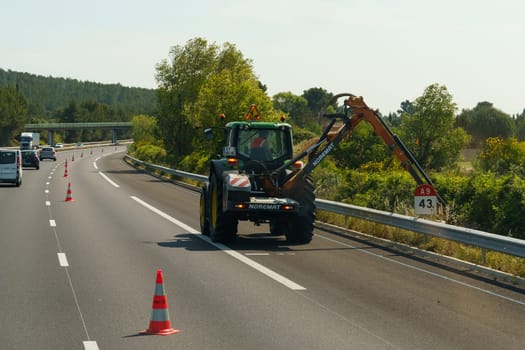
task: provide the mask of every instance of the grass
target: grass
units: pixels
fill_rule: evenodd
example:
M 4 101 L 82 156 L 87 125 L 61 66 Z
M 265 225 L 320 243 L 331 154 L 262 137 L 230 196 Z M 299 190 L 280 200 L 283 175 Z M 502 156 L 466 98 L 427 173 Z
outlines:
M 409 231 L 364 220 L 333 213 L 317 211 L 317 220 L 360 232 L 366 233 L 372 236 L 404 244 L 424 250 L 436 253 L 490 268 L 521 277 L 525 277 L 525 259 L 493 251 L 486 251 L 483 259 L 483 249 L 436 237 L 430 237 L 420 233 Z

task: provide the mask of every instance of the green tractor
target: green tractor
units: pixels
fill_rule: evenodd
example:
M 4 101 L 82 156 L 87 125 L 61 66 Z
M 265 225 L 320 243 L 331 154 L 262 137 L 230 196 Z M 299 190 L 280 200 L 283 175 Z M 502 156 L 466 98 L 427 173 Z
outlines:
M 249 220 L 256 224 L 269 223 L 271 235 L 285 235 L 289 242 L 300 243 L 308 243 L 312 239 L 315 216 L 315 199 L 312 182 L 309 177 L 304 178 L 296 190 L 290 191 L 284 196 L 284 192 L 270 190 L 274 188 L 282 188 L 289 178 L 302 169 L 302 162 L 291 162 L 293 155 L 292 130 L 290 124 L 282 122 L 270 122 L 256 121 L 251 120 L 230 122 L 225 125 L 226 144 L 223 148 L 223 158 L 211 160 L 209 182 L 202 187 L 200 202 L 200 218 L 201 232 L 210 236 L 213 241 L 226 243 L 236 239 L 238 220 Z M 247 115 L 258 112 L 257 107 L 252 105 Z
M 367 106 L 362 98 L 348 93 L 334 95 L 328 105 L 335 105 L 336 113 L 322 114 L 330 121 L 316 143 L 294 156 L 291 125 L 283 122 L 262 122 L 256 106 L 252 104 L 244 120 L 227 123 L 225 127 L 225 144 L 223 148 L 223 158 L 211 161 L 209 180 L 202 188 L 200 202 L 200 224 L 202 233 L 210 236 L 213 241 L 226 243 L 236 239 L 238 220 L 249 220 L 256 224 L 269 223 L 271 235 L 285 235 L 288 242 L 305 244 L 312 240 L 315 217 L 315 197 L 313 185 L 310 176 L 312 172 L 329 153 L 341 142 L 348 137 L 361 121 L 366 121 L 374 128 L 374 135 L 382 138 L 388 148 L 401 163 L 402 167 L 411 174 L 418 185 L 427 184 L 433 186 L 430 179 L 403 143 L 391 130 L 378 114 Z M 446 207 L 445 201 L 437 194 L 438 204 L 444 211 Z M 344 97 L 343 103 L 339 106 L 337 100 Z M 307 157 L 306 165 L 301 161 Z

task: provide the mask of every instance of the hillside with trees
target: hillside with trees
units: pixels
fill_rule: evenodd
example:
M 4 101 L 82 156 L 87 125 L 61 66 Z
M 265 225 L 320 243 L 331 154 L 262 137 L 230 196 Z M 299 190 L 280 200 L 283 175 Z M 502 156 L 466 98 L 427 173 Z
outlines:
M 155 113 L 157 101 L 156 90 L 150 89 L 126 87 L 116 84 L 103 84 L 91 82 L 83 82 L 73 79 L 45 77 L 32 74 L 0 69 L 0 146 L 11 146 L 17 144 L 16 138 L 20 133 L 26 123 L 67 122 L 93 122 L 130 121 L 134 115 Z M 96 141 L 111 138 L 110 131 L 92 130 L 86 131 L 57 132 L 56 137 L 57 142 Z M 44 131 L 41 138 L 45 140 L 48 134 Z M 118 137 L 125 138 L 131 136 L 122 134 Z
M 156 92 L 152 89 L 125 87 L 119 84 L 103 84 L 94 82 L 80 81 L 75 79 L 48 77 L 27 73 L 0 69 L 0 87 L 13 88 L 20 92 L 27 100 L 29 117 L 33 119 L 46 119 L 53 118 L 56 110 L 66 107 L 72 101 L 79 103 L 87 101 L 94 101 L 108 106 L 113 109 L 122 111 L 122 113 L 129 116 L 142 113 L 150 114 L 154 112 L 156 101 Z

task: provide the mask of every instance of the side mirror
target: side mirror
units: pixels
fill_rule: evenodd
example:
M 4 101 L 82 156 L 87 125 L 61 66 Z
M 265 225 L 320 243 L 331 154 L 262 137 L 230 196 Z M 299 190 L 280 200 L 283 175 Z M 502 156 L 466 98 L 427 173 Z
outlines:
M 204 129 L 204 135 L 206 140 L 208 140 L 208 141 L 213 139 L 214 137 L 213 132 L 211 128 L 208 128 Z

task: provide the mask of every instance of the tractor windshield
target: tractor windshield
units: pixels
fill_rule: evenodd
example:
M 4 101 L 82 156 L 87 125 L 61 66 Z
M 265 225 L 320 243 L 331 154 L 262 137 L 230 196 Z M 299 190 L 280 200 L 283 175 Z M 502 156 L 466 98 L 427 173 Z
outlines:
M 289 148 L 288 131 L 281 129 L 258 129 L 250 128 L 239 130 L 238 139 L 238 150 L 241 155 L 252 160 L 265 161 L 270 161 L 292 155 Z

